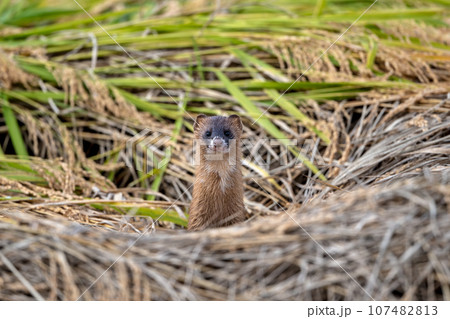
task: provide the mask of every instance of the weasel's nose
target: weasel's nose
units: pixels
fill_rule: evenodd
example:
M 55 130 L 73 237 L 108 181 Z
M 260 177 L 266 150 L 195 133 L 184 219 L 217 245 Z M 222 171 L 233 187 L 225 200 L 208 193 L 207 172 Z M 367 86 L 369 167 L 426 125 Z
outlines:
M 223 140 L 221 138 L 215 137 L 214 136 L 213 142 L 212 140 L 214 146 L 222 146 L 223 144 Z

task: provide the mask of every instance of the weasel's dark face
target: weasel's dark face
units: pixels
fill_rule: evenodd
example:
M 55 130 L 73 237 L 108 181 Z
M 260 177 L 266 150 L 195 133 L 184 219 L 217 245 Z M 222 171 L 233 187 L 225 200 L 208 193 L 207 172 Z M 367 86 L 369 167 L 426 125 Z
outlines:
M 200 139 L 203 145 L 205 146 L 207 153 L 230 153 L 230 144 L 235 143 L 240 138 L 242 131 L 242 124 L 239 116 L 235 115 L 232 115 L 228 117 L 218 116 L 207 117 L 206 115 L 199 115 L 194 125 L 194 131 L 196 139 Z

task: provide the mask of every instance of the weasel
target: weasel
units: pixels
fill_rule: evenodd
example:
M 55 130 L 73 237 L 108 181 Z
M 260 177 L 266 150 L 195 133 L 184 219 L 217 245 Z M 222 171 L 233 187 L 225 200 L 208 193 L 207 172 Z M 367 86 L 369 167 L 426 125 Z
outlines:
M 239 115 L 232 115 L 228 117 L 220 116 L 208 116 L 201 114 L 196 119 L 194 126 L 194 135 L 197 146 L 196 167 L 192 201 L 190 206 L 188 224 L 188 229 L 193 231 L 230 225 L 244 221 L 246 212 L 243 200 L 243 182 L 241 170 L 241 161 L 242 153 L 240 145 L 242 130 L 242 123 Z

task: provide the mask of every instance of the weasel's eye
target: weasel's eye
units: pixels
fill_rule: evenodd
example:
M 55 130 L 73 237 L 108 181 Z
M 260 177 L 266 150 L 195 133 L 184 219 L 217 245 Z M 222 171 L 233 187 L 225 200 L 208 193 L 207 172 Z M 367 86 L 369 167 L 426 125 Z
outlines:
M 224 131 L 224 135 L 228 137 L 232 134 L 231 133 L 229 130 L 225 130 L 227 131 Z
M 206 137 L 210 137 L 211 136 L 211 132 L 209 131 L 208 130 L 205 134 Z

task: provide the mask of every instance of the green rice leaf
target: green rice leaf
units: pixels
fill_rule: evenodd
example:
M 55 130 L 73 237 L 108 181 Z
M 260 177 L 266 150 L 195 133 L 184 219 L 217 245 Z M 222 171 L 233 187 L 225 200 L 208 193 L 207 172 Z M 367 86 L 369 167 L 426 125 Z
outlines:
M 180 217 L 180 215 L 174 210 L 165 209 L 161 208 L 154 208 L 142 207 L 128 203 L 116 202 L 112 204 L 106 204 L 94 203 L 89 205 L 97 209 L 103 210 L 107 207 L 115 210 L 123 214 L 123 211 L 131 213 L 135 216 L 146 216 L 150 217 L 155 220 L 171 222 L 180 226 L 187 227 L 187 218 Z
M 24 159 L 28 158 L 28 154 L 26 146 L 22 136 L 22 134 L 15 115 L 7 99 L 4 95 L 0 93 L 0 102 L 2 105 L 3 116 L 5 120 L 8 130 L 14 149 L 16 153 L 19 157 Z

